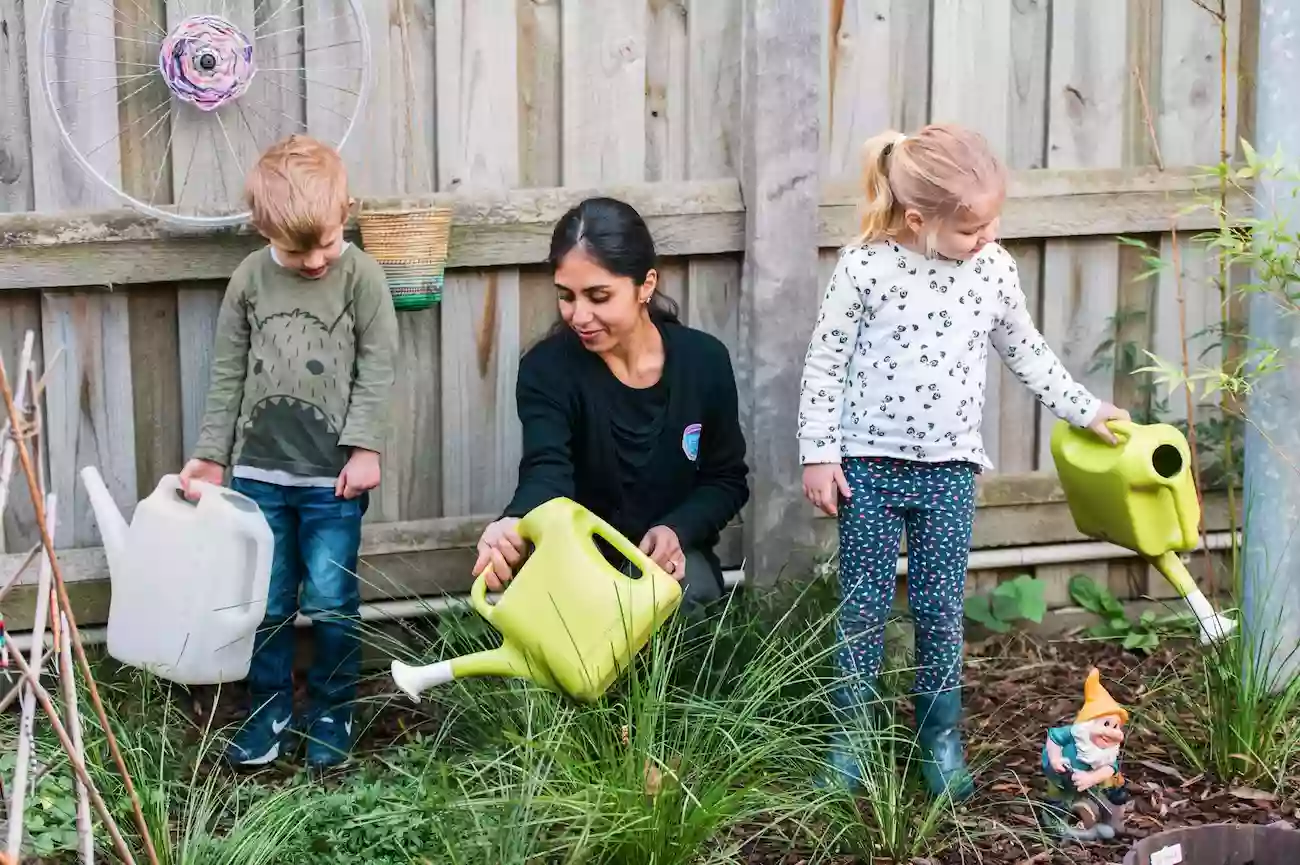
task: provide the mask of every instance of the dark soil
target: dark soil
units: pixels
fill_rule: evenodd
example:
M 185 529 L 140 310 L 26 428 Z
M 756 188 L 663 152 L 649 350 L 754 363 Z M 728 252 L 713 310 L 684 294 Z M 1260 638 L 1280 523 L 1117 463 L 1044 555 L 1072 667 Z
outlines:
M 1128 653 L 1113 645 L 1074 639 L 1043 643 L 1013 635 L 970 646 L 966 671 L 967 744 L 980 792 L 962 808 L 961 822 L 968 826 L 961 844 L 935 860 L 917 860 L 899 865 L 953 865 L 971 863 L 1019 865 L 1103 865 L 1120 862 L 1135 840 L 1171 828 L 1221 822 L 1269 824 L 1280 821 L 1296 822 L 1296 804 L 1265 793 L 1224 784 L 1189 773 L 1143 722 L 1142 710 L 1149 686 L 1180 663 L 1177 646 L 1144 657 Z M 1043 741 L 1049 728 L 1070 722 L 1081 705 L 1083 682 L 1091 665 L 1100 668 L 1104 686 L 1132 715 L 1121 760 L 1132 798 L 1128 813 L 1129 836 L 1112 842 L 1044 846 L 1030 800 L 1040 796 L 1044 782 L 1038 769 Z M 432 731 L 440 722 L 426 710 L 392 697 L 388 675 L 375 674 L 362 689 L 374 709 L 359 743 L 359 750 L 381 750 L 417 730 Z M 748 853 L 751 865 L 800 865 L 808 860 L 803 854 L 774 850 L 760 842 Z M 218 704 L 218 725 L 238 717 L 239 690 L 227 688 Z M 195 711 L 202 712 L 203 696 L 196 697 Z M 847 856 L 841 863 L 868 861 Z M 294 767 L 286 764 L 281 771 L 292 774 Z

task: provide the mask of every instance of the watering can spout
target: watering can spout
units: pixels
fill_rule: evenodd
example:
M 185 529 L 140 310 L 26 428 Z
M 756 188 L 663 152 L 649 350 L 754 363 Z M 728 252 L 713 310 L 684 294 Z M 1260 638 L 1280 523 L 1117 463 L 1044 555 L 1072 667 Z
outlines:
M 128 531 L 128 524 L 108 490 L 98 470 L 93 466 L 86 466 L 81 471 L 81 477 L 89 498 L 105 551 L 109 560 L 111 573 L 113 562 L 120 560 L 125 549 Z
M 497 648 L 421 666 L 409 665 L 397 660 L 392 661 L 391 675 L 398 688 L 412 700 L 418 702 L 423 692 L 458 679 L 477 677 L 508 677 L 529 679 L 543 685 L 549 684 L 549 676 L 534 664 L 530 664 L 519 651 L 507 643 Z

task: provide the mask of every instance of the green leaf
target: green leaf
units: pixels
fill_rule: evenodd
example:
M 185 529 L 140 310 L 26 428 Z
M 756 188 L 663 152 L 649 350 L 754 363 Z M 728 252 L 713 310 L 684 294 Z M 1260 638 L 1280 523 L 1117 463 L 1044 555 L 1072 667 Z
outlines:
M 1113 597 L 1108 590 L 1093 579 L 1083 574 L 1076 574 L 1069 582 L 1069 594 L 1074 602 L 1088 611 L 1107 618 L 1124 617 L 1123 605 Z
M 1048 608 L 1043 596 L 1046 587 L 1041 580 L 1037 580 L 1026 574 L 1021 574 L 1014 579 L 1006 581 L 993 590 L 993 615 L 1007 622 L 1016 619 L 1026 619 L 1040 623 Z
M 1074 602 L 1086 610 L 1095 614 L 1101 614 L 1103 608 L 1100 587 L 1095 581 L 1083 575 L 1074 575 L 1068 585 L 1068 591 L 1071 598 Z
M 992 611 L 989 597 L 985 595 L 975 595 L 966 598 L 964 604 L 964 611 L 967 618 L 977 623 L 996 631 L 1000 627 L 1005 627 L 1004 623 L 997 620 Z

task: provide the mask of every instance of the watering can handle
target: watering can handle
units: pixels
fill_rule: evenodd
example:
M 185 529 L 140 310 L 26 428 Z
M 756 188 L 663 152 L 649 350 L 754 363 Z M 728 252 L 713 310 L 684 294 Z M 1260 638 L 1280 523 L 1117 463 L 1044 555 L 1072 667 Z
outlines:
M 609 523 L 594 513 L 589 513 L 588 517 L 592 522 L 592 533 L 599 535 L 640 570 L 643 576 L 648 575 L 651 569 L 660 570 L 658 565 L 634 543 L 620 533 Z
M 470 603 L 474 610 L 487 621 L 491 622 L 494 611 L 493 605 L 488 602 L 486 577 L 492 572 L 492 567 L 489 563 L 479 574 L 472 585 L 470 592 Z
M 1117 419 L 1113 419 L 1106 422 L 1106 426 L 1120 439 L 1127 440 L 1131 438 L 1134 427 L 1133 422 Z

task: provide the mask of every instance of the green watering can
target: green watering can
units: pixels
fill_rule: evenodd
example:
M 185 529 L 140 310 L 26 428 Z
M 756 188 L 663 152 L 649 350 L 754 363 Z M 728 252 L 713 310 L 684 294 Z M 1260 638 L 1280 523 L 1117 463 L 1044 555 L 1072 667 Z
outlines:
M 1217 642 L 1232 633 L 1236 623 L 1214 611 L 1183 563 L 1178 553 L 1194 550 L 1199 540 L 1200 507 L 1190 467 L 1190 448 L 1184 435 L 1170 424 L 1139 424 L 1114 420 L 1107 425 L 1120 441 L 1113 446 L 1089 431 L 1058 420 L 1050 439 L 1053 458 L 1075 525 L 1082 534 L 1138 552 L 1162 574 L 1189 605 L 1200 624 L 1202 643 Z
M 503 636 L 501 647 L 424 666 L 392 662 L 392 677 L 399 688 L 414 700 L 426 689 L 458 679 L 485 676 L 520 677 L 587 703 L 603 695 L 652 635 L 678 608 L 683 594 L 678 582 L 611 526 L 584 507 L 562 496 L 531 510 L 518 524 L 518 535 L 535 546 L 533 552 L 494 605 L 487 597 L 486 570 L 477 576 L 470 593 L 470 605 Z M 642 572 L 639 577 L 629 577 L 607 560 L 594 541 L 600 536 Z

